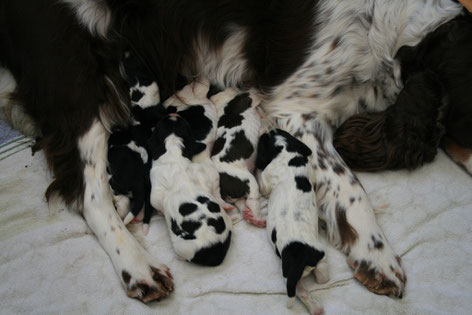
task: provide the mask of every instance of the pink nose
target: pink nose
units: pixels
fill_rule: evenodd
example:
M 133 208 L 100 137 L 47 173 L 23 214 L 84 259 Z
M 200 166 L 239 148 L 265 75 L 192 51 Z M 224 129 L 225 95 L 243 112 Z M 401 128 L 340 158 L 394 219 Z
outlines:
M 170 113 L 169 116 L 174 117 L 181 117 L 176 113 Z

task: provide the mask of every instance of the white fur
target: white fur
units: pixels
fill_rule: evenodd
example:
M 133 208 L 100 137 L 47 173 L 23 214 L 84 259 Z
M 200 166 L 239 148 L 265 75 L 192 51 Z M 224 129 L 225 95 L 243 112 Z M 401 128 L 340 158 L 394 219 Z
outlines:
M 170 135 L 165 141 L 166 153 L 153 161 L 150 176 L 152 185 L 151 198 L 151 203 L 154 208 L 162 210 L 165 216 L 170 233 L 174 249 L 177 255 L 187 260 L 191 260 L 200 249 L 208 247 L 218 242 L 223 243 L 226 239 L 232 228 L 231 220 L 223 210 L 218 213 L 210 212 L 207 207 L 201 205 L 195 201 L 199 196 L 203 196 L 212 201 L 216 202 L 212 195 L 215 183 L 218 183 L 218 175 L 215 171 L 215 174 L 207 173 L 212 170 L 199 163 L 193 163 L 182 156 L 182 151 L 183 145 L 182 140 L 174 135 Z M 198 204 L 198 210 L 185 218 L 202 223 L 202 226 L 195 232 L 196 239 L 192 240 L 185 240 L 174 234 L 171 228 L 172 220 L 175 220 L 179 224 L 184 221 L 184 217 L 179 213 L 179 206 L 186 202 Z M 206 225 L 206 219 L 211 218 L 217 219 L 222 216 L 226 226 L 225 232 L 217 234 L 212 226 Z
M 416 44 L 431 30 L 459 14 L 461 6 L 449 0 L 424 1 L 410 0 L 401 1 L 379 0 L 356 0 L 344 2 L 340 5 L 338 0 L 319 1 L 316 19 L 318 27 L 314 33 L 316 37 L 310 54 L 303 66 L 268 96 L 269 101 L 264 106 L 267 113 L 274 117 L 282 118 L 295 112 L 302 113 L 312 113 L 331 125 L 338 125 L 352 115 L 367 109 L 378 111 L 393 103 L 401 87 L 399 63 L 393 59 L 400 46 Z M 362 108 L 359 103 L 362 98 L 367 108 Z M 333 49 L 333 42 L 339 38 L 338 46 Z M 368 20 L 372 16 L 372 25 Z
M 244 111 L 241 115 L 243 119 L 240 125 L 230 128 L 223 126 L 218 127 L 216 137 L 225 139 L 225 143 L 223 149 L 218 153 L 212 156 L 212 160 L 216 167 L 219 173 L 226 173 L 243 181 L 248 181 L 249 189 L 249 193 L 241 199 L 231 200 L 226 200 L 236 204 L 240 211 L 248 210 L 252 213 L 254 220 L 251 218 L 250 222 L 257 222 L 261 221 L 260 207 L 259 202 L 259 188 L 256 180 L 253 174 L 258 141 L 260 132 L 261 123 L 259 114 L 256 109 L 260 102 L 255 97 L 251 97 L 252 102 L 251 107 Z M 237 133 L 243 131 L 246 138 L 252 145 L 254 150 L 253 154 L 248 159 L 241 159 L 231 162 L 221 160 L 228 152 L 231 148 L 231 143 Z M 217 109 L 219 119 L 224 115 L 224 111 L 229 102 L 237 96 L 237 92 L 233 89 L 227 89 L 211 97 L 211 100 Z
M 91 34 L 98 35 L 102 37 L 106 37 L 111 23 L 112 16 L 111 12 L 106 3 L 106 0 L 59 0 L 70 6 L 75 12 L 79 22 L 87 28 Z
M 160 101 L 159 89 L 157 83 L 153 82 L 149 85 L 148 86 L 142 85 L 138 82 L 135 86 L 131 87 L 130 92 L 130 96 L 134 90 L 139 91 L 144 94 L 138 101 L 134 102 L 133 103 L 133 104 L 141 107 L 141 108 L 145 108 L 150 107 L 154 105 L 157 105 Z
M 33 119 L 30 115 L 26 113 L 24 107 L 11 99 L 11 94 L 16 90 L 16 82 L 11 72 L 6 69 L 0 67 L 0 118 L 8 122 L 12 127 L 25 135 L 33 138 L 39 136 L 39 132 Z
M 212 82 L 220 86 L 226 86 L 230 87 L 237 86 L 241 83 L 243 78 L 248 74 L 249 70 L 243 49 L 247 36 L 245 30 L 239 27 L 233 26 L 230 29 L 230 35 L 221 48 L 217 51 L 213 51 L 202 37 L 197 38 L 194 44 L 196 55 L 194 62 L 196 62 L 197 70 L 190 66 L 186 67 L 192 71 L 197 71 L 196 76 L 201 77 L 211 78 Z M 195 75 L 194 73 L 186 73 L 189 75 Z
M 84 174 L 84 182 L 85 188 L 83 210 L 83 214 L 88 224 L 109 256 L 129 296 L 134 297 L 142 297 L 143 292 L 135 286 L 139 283 L 158 289 L 158 284 L 153 278 L 154 271 L 150 267 L 158 267 L 164 272 L 169 271 L 167 267 L 159 264 L 147 253 L 126 228 L 113 206 L 112 195 L 107 180 L 106 166 L 107 160 L 107 142 L 108 134 L 102 123 L 96 120 L 89 130 L 79 140 L 78 144 L 82 160 L 85 161 Z M 127 284 L 121 275 L 125 270 L 131 277 Z

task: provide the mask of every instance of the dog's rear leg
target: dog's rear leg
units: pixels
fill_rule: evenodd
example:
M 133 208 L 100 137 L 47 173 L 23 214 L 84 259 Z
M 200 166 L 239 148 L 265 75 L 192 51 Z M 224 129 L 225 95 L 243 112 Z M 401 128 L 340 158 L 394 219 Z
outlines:
M 108 134 L 101 122 L 95 120 L 91 127 L 79 140 L 78 144 L 82 160 L 84 164 L 84 182 L 85 188 L 83 204 L 83 214 L 88 224 L 111 259 L 115 269 L 126 289 L 127 295 L 147 302 L 164 298 L 173 290 L 173 282 L 168 266 L 160 265 L 146 252 L 125 227 L 121 219 L 114 208 L 110 188 L 108 184 L 106 168 L 107 158 L 107 142 Z
M 367 289 L 375 293 L 402 298 L 406 283 L 406 276 L 401 263 L 400 257 L 396 255 L 376 221 L 373 208 L 361 184 L 336 151 L 333 145 L 330 126 L 315 117 L 308 119 L 295 116 L 280 121 L 281 127 L 299 136 L 313 151 L 311 162 L 316 182 L 316 197 L 319 208 L 319 217 L 327 223 L 327 234 L 329 241 L 348 255 L 348 263 L 354 270 L 354 277 L 364 284 Z

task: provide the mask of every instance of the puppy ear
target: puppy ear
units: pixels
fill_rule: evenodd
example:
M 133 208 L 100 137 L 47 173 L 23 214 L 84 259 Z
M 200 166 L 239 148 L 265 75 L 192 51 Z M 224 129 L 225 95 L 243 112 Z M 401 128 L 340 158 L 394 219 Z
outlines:
M 287 288 L 287 293 L 288 297 L 294 297 L 296 294 L 296 287 L 298 282 L 302 277 L 305 265 L 303 260 L 296 259 L 297 257 L 290 255 L 286 255 L 282 254 L 282 262 L 283 276 L 288 279 L 286 284 Z
M 159 138 L 157 130 L 155 130 L 147 141 L 147 146 L 152 160 L 157 160 L 161 155 L 165 154 L 166 150 L 165 147 L 165 143 L 160 139 Z
M 279 129 L 276 130 L 277 133 L 285 138 L 287 145 L 287 151 L 294 152 L 301 154 L 306 157 L 310 156 L 312 153 L 311 149 L 301 141 L 293 136 L 289 133 L 283 130 Z
M 264 133 L 259 139 L 257 147 L 256 168 L 262 170 L 264 170 L 271 161 L 275 158 L 274 151 L 274 145 L 272 136 L 268 133 Z

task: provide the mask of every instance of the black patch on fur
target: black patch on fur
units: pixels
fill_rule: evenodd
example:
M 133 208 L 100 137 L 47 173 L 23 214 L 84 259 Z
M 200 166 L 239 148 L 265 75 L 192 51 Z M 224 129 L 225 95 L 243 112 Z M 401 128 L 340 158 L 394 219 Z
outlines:
M 206 204 L 209 200 L 210 199 L 204 196 L 199 196 L 197 199 L 198 202 L 202 204 Z
M 195 234 L 194 233 L 202 224 L 201 222 L 193 221 L 183 221 L 181 225 L 181 228 L 186 232 L 191 235 Z
M 207 225 L 214 227 L 217 234 L 221 234 L 225 231 L 226 227 L 223 217 L 219 217 L 218 219 L 210 218 L 209 219 L 208 218 Z
M 181 204 L 179 208 L 179 212 L 182 216 L 186 216 L 191 214 L 197 210 L 198 208 L 199 207 L 195 204 L 191 203 L 183 203 L 185 204 Z
M 211 156 L 213 156 L 219 154 L 224 147 L 225 143 L 226 143 L 226 139 L 223 137 L 218 137 L 215 141 L 212 149 Z
M 277 238 L 276 228 L 275 227 L 272 231 L 271 235 L 271 239 L 274 244 L 276 244 Z
M 136 103 L 137 102 L 145 95 L 144 93 L 140 91 L 135 89 L 135 90 L 132 91 L 131 97 L 131 101 Z
M 220 206 L 216 203 L 212 201 L 209 201 L 207 204 L 207 206 L 210 212 L 214 213 L 218 213 L 222 211 L 221 210 Z
M 238 95 L 229 102 L 225 107 L 224 111 L 224 115 L 219 119 L 218 123 L 218 127 L 223 127 L 227 129 L 230 129 L 241 125 L 243 118 L 242 113 L 251 107 L 252 101 L 248 93 L 244 93 Z
M 216 266 L 220 265 L 223 261 L 230 245 L 231 239 L 231 231 L 226 239 L 222 244 L 221 242 L 214 244 L 209 247 L 201 249 L 195 254 L 191 261 L 197 264 L 207 266 Z
M 307 177 L 303 176 L 296 176 L 295 179 L 297 189 L 298 189 L 304 192 L 310 192 L 312 188 L 312 186 L 309 181 Z
M 383 248 L 384 246 L 383 242 L 375 237 L 374 235 L 371 235 L 371 238 L 374 244 L 374 248 L 375 248 L 379 250 Z
M 186 240 L 192 240 L 196 239 L 195 235 L 193 233 L 201 226 L 201 222 L 191 221 L 184 221 L 180 227 L 175 220 L 171 218 L 171 229 L 174 234 L 179 237 Z
M 122 273 L 122 277 L 123 281 L 127 284 L 129 284 L 130 280 L 131 280 L 131 276 L 127 271 L 123 270 Z
M 289 166 L 298 167 L 305 166 L 308 162 L 308 158 L 304 156 L 298 156 L 291 159 L 288 164 Z
M 212 122 L 209 118 L 205 116 L 205 110 L 203 106 L 193 105 L 183 111 L 179 111 L 178 114 L 188 122 L 191 127 L 193 135 L 196 141 L 202 141 L 206 138 L 208 134 L 213 128 Z
M 296 290 L 296 286 L 301 277 L 306 266 L 315 267 L 322 258 L 324 257 L 325 253 L 314 248 L 306 244 L 295 241 L 297 242 L 292 242 L 283 248 L 282 253 L 282 265 L 283 275 L 287 280 L 287 295 L 294 298 Z
M 245 197 L 249 192 L 249 180 L 242 180 L 236 177 L 230 175 L 226 173 L 220 173 L 220 185 L 221 195 L 223 199 L 229 198 L 238 199 Z
M 333 170 L 337 175 L 341 175 L 345 173 L 346 171 L 345 167 L 339 163 L 335 163 L 333 167 Z
M 231 163 L 240 159 L 247 159 L 251 156 L 254 151 L 254 147 L 244 134 L 246 133 L 242 130 L 235 134 L 233 139 L 230 144 L 229 149 L 226 153 L 220 160 L 223 162 Z

